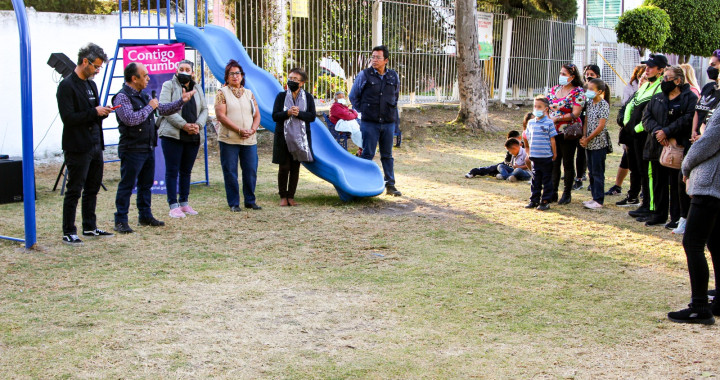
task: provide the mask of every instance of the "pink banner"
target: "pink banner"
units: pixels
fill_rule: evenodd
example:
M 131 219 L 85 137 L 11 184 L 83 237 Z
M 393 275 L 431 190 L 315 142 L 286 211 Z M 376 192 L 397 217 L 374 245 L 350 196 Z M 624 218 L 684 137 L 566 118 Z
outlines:
M 123 52 L 123 58 L 125 66 L 131 62 L 136 62 L 143 63 L 147 69 L 149 74 L 166 74 L 168 73 L 175 74 L 178 62 L 185 58 L 185 45 L 182 43 L 175 43 L 177 44 L 124 47 Z

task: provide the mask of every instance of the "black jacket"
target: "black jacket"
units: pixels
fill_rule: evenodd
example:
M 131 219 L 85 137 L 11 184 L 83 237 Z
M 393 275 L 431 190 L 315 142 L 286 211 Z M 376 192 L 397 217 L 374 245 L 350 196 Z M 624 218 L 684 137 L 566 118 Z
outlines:
M 63 79 L 58 86 L 56 94 L 59 112 L 63 124 L 62 147 L 63 151 L 82 153 L 89 152 L 94 145 L 92 129 L 95 125 L 102 129 L 102 122 L 107 116 L 102 117 L 98 115 L 95 107 L 99 106 L 99 96 L 96 84 L 91 80 L 87 81 L 95 95 L 95 101 L 92 105 L 86 93 L 86 86 L 74 71 L 70 76 Z M 104 142 L 102 130 L 99 130 L 101 146 L 104 150 Z
M 383 77 L 376 73 L 374 69 L 371 67 L 364 70 L 366 82 L 364 86 L 360 91 L 358 112 L 362 113 L 362 120 L 377 123 L 391 123 L 396 122 L 398 113 L 397 108 L 397 100 L 396 93 L 400 87 L 399 78 L 396 72 L 388 69 Z
M 284 135 L 284 123 L 289 117 L 287 110 L 284 110 L 286 92 L 282 91 L 276 97 L 273 108 L 272 117 L 276 124 L 274 135 L 272 162 L 276 164 L 285 164 L 288 158 L 293 159 L 288 150 Z M 311 132 L 310 123 L 316 120 L 316 111 L 314 97 L 306 91 L 306 97 L 307 111 L 298 113 L 298 119 L 305 122 L 308 143 L 312 152 Z
M 675 138 L 680 145 L 688 147 L 691 134 L 691 127 L 697 101 L 697 96 L 691 91 L 689 84 L 685 84 L 681 86 L 680 103 L 680 117 L 672 123 L 667 122 L 669 99 L 664 93 L 654 95 L 648 104 L 643 114 L 642 122 L 645 129 L 648 133 L 643 152 L 643 159 L 655 161 L 659 160 L 663 147 L 657 140 L 654 133 L 661 130 L 666 134 L 667 138 Z
M 116 114 L 120 136 L 118 147 L 118 152 L 148 152 L 153 150 L 157 145 L 157 131 L 158 127 L 155 122 L 155 112 L 151 112 L 147 118 L 139 124 L 131 126 L 127 125 L 121 120 L 119 115 Z M 112 99 L 114 105 L 118 94 L 122 93 L 129 99 L 134 111 L 136 112 L 146 107 L 151 99 L 147 93 L 134 91 L 125 83 L 121 89 Z

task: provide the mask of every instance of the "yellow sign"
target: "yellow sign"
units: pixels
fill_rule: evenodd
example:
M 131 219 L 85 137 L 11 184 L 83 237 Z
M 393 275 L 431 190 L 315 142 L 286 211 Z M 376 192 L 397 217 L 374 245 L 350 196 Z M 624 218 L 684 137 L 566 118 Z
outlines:
M 309 7 L 308 0 L 292 0 L 291 5 L 291 13 L 292 17 L 305 18 L 309 18 Z

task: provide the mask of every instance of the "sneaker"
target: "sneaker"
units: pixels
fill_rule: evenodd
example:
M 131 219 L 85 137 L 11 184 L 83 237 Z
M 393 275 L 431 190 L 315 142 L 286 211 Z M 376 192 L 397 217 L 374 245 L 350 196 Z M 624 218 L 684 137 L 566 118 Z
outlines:
M 66 234 L 62 236 L 62 242 L 65 244 L 73 246 L 81 246 L 84 244 L 82 240 L 80 239 L 79 239 L 78 235 L 72 234 Z
M 533 209 L 538 207 L 539 205 L 538 203 L 531 201 L 523 208 L 529 209 Z
M 641 206 L 635 210 L 628 212 L 628 215 L 634 218 L 647 216 L 651 215 L 651 211 L 647 208 Z
M 550 209 L 549 203 L 545 202 L 542 202 L 536 209 L 539 211 L 546 211 Z
M 594 200 L 592 200 L 585 203 L 583 205 L 585 208 L 595 210 L 602 209 L 603 206 L 596 201 Z
M 240 212 L 243 210 L 238 206 L 234 206 L 230 207 L 230 209 L 232 212 Z
M 583 182 L 580 180 L 578 180 L 576 179 L 572 187 L 572 190 L 579 190 L 583 188 Z
M 188 206 L 181 206 L 180 209 L 182 212 L 188 215 L 198 215 L 198 212 L 193 209 L 190 205 L 186 205 Z
M 496 177 L 499 180 L 505 180 L 505 179 L 502 174 L 497 174 Z
M 685 231 L 686 221 L 686 219 L 681 217 L 678 222 L 678 224 L 676 228 L 672 230 L 671 234 L 683 235 Z
M 668 319 L 673 322 L 680 323 L 692 323 L 710 325 L 716 323 L 709 305 L 704 305 L 704 307 L 695 307 L 694 304 L 690 304 L 687 309 L 668 313 Z
M 563 193 L 562 197 L 559 199 L 558 204 L 559 205 L 563 205 L 571 203 L 571 195 L 567 193 Z
M 397 196 L 401 196 L 402 194 L 401 192 L 396 189 L 394 185 L 388 185 L 390 186 L 386 186 L 386 193 L 389 195 Z
M 90 237 L 110 237 L 114 236 L 114 234 L 100 229 L 95 228 L 97 229 L 90 231 L 83 231 L 83 236 Z
M 665 225 L 664 227 L 669 230 L 673 230 L 678 227 L 679 222 L 677 221 L 671 221 L 666 224 Z
M 474 175 L 470 173 L 466 173 L 468 174 L 465 174 L 465 178 L 474 178 Z
M 153 217 L 149 217 L 151 218 L 139 218 L 137 223 L 141 226 L 147 226 L 158 227 L 163 226 L 166 224 L 163 222 L 158 220 Z
M 642 216 L 635 218 L 637 222 L 644 223 L 653 219 L 653 216 L 651 215 L 644 215 L 646 216 Z
M 170 210 L 169 215 L 172 218 L 185 218 L 186 216 L 184 212 L 182 211 L 180 207 L 177 207 Z
M 512 175 L 507 178 L 507 181 L 512 182 L 517 182 L 517 178 L 514 176 Z
M 583 181 L 586 181 L 587 179 L 587 174 L 583 174 L 582 178 L 579 180 Z
M 610 196 L 617 195 L 622 193 L 622 187 L 615 185 L 613 185 L 605 194 L 606 196 Z
M 115 224 L 114 230 L 119 233 L 123 234 L 127 234 L 135 232 L 134 231 L 129 225 L 127 222 L 120 222 Z
M 640 205 L 640 202 L 638 198 L 632 198 L 626 197 L 626 198 L 622 200 L 615 203 L 617 206 L 624 207 L 636 206 Z M 606 195 L 608 195 L 607 192 Z
M 252 204 L 244 204 L 244 206 L 246 209 L 261 210 L 262 208 L 262 207 L 254 203 Z
M 713 301 L 716 295 L 716 289 L 711 289 L 713 290 L 708 290 L 708 297 L 709 301 Z
M 665 224 L 667 220 L 666 218 L 658 217 L 651 217 L 650 219 L 645 222 L 645 226 L 655 226 Z

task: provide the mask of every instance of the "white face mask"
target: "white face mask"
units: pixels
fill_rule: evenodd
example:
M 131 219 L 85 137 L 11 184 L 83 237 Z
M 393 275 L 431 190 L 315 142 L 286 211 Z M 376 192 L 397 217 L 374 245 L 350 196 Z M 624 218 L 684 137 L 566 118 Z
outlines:
M 347 105 L 347 99 L 343 98 L 339 99 L 338 98 L 337 102 L 343 105 Z

